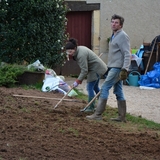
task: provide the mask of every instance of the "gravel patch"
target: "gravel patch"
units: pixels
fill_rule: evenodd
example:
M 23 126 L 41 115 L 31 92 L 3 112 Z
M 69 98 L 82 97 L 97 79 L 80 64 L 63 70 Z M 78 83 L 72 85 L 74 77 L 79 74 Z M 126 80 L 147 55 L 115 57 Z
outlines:
M 140 89 L 140 87 L 128 86 L 124 85 L 123 90 L 124 88 L 124 93 L 126 98 L 127 106 L 127 112 L 131 114 L 136 116 L 140 116 L 149 120 L 151 120 L 155 122 L 160 123 L 160 89 L 151 89 L 153 90 L 147 89 Z M 117 107 L 115 96 L 111 90 L 110 94 L 108 104 L 113 107 Z

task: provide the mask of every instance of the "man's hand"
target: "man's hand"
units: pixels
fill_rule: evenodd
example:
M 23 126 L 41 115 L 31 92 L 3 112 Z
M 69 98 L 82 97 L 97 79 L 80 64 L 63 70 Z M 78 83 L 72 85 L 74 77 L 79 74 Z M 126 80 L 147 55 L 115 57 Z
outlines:
M 122 69 L 119 75 L 119 79 L 122 80 L 126 80 L 128 75 L 127 72 L 127 70 L 126 69 Z
M 73 84 L 73 86 L 74 88 L 78 86 L 80 84 L 75 81 Z

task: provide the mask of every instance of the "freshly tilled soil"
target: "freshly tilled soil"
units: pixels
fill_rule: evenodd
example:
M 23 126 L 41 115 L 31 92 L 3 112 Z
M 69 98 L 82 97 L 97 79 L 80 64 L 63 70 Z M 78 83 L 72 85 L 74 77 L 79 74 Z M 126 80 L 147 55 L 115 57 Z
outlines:
M 0 139 L 0 159 L 9 160 L 18 160 L 22 159 L 29 160 L 78 160 L 89 160 L 87 159 L 97 160 L 152 160 L 150 159 L 159 160 L 160 154 L 160 139 L 158 135 L 147 130 L 145 131 L 140 131 L 130 132 L 122 129 L 111 123 L 104 121 L 90 121 L 85 118 L 86 114 L 80 114 L 80 110 L 88 104 L 84 101 L 63 101 L 54 111 L 53 107 L 59 102 L 55 100 L 17 97 L 13 96 L 13 94 L 33 96 L 57 98 L 62 98 L 63 94 L 53 93 L 44 93 L 40 91 L 32 89 L 26 90 L 22 88 L 10 88 L 0 87 Z M 70 98 L 75 100 L 77 98 Z

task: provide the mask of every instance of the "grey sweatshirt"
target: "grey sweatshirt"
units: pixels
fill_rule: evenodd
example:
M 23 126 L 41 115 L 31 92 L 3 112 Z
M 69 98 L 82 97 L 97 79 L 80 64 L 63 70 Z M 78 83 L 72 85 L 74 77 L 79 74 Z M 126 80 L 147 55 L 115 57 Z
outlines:
M 81 70 L 80 75 L 79 73 L 78 79 L 79 81 L 83 81 L 86 77 L 87 75 L 87 82 L 91 82 L 97 80 L 97 73 L 100 76 L 104 75 L 107 70 L 107 66 L 93 51 L 88 48 L 84 46 L 78 46 L 76 51 L 73 56 L 74 56 L 74 58 L 77 62 L 77 63 L 79 66 Z
M 108 62 L 108 68 L 112 68 L 112 67 L 124 69 L 128 70 L 130 65 L 131 59 L 130 45 L 130 41 L 128 36 L 122 29 L 118 31 L 117 31 L 113 38 L 112 39 L 109 43 L 109 47 Z

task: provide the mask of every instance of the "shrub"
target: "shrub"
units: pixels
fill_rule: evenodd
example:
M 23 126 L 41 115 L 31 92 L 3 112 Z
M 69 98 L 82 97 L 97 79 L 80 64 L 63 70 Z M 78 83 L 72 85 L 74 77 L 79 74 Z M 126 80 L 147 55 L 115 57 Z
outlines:
M 0 59 L 5 62 L 13 64 L 14 63 L 21 64 L 25 61 L 26 62 L 31 63 L 39 59 L 43 64 L 51 67 L 56 66 L 61 64 L 65 61 L 66 57 L 64 53 L 64 45 L 68 36 L 65 34 L 66 26 L 66 14 L 68 10 L 67 6 L 65 4 L 64 0 L 0 0 Z
M 4 64 L 0 66 L 0 86 L 4 86 L 8 87 L 12 85 L 16 84 L 17 80 L 17 78 L 18 76 L 23 74 L 26 70 L 27 72 L 27 68 L 26 66 L 13 64 L 14 65 L 8 64 Z

